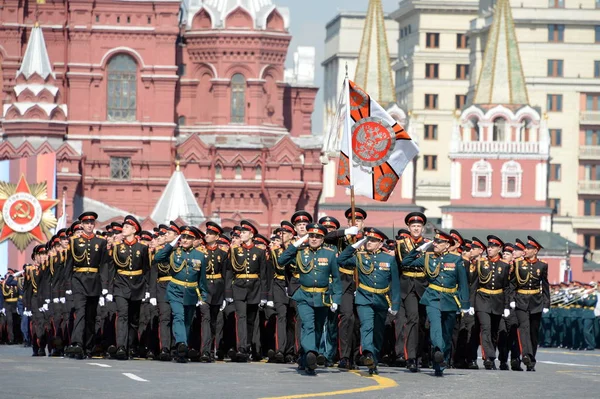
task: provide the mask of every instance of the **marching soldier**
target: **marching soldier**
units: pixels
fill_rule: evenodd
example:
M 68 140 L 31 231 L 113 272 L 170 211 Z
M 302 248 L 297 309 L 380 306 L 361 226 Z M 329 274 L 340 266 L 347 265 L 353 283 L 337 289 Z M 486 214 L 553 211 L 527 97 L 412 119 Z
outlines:
M 505 243 L 495 235 L 488 235 L 487 259 L 480 259 L 477 263 L 477 277 L 474 284 L 475 293 L 474 307 L 481 329 L 481 344 L 485 370 L 495 370 L 496 348 L 495 342 L 497 338 L 501 316 L 508 317 L 510 312 L 508 308 L 509 296 L 508 289 L 510 266 L 502 261 L 500 253 Z M 472 307 L 468 313 L 472 313 Z
M 528 371 L 535 371 L 536 357 L 540 325 L 542 312 L 547 313 L 550 307 L 550 296 L 548 278 L 548 265 L 537 258 L 538 251 L 543 248 L 533 237 L 528 236 L 524 259 L 515 263 L 515 277 L 512 281 L 510 308 L 515 309 L 519 324 L 518 335 L 523 357 L 522 359 Z
M 230 350 L 229 356 L 233 360 L 240 362 L 248 361 L 253 338 L 253 332 L 259 304 L 264 306 L 267 302 L 268 289 L 267 276 L 267 268 L 265 251 L 255 246 L 253 239 L 258 232 L 255 226 L 244 220 L 240 222 L 241 228 L 240 236 L 242 244 L 238 247 L 232 247 L 227 266 L 227 271 L 225 295 L 227 302 L 233 302 L 235 306 L 237 335 L 237 352 Z
M 388 312 L 394 315 L 399 310 L 401 299 L 399 277 L 399 272 L 394 256 L 381 251 L 384 242 L 387 238 L 382 232 L 374 228 L 364 228 L 365 237 L 355 244 L 347 247 L 340 255 L 338 261 L 339 265 L 353 269 L 357 269 L 359 280 L 355 301 L 360 322 L 361 344 L 364 365 L 368 367 L 369 374 L 378 374 L 377 367 L 383 343 L 386 316 Z M 364 243 L 364 249 L 357 252 L 357 248 L 361 248 Z
M 331 367 L 335 362 L 335 358 L 338 351 L 338 324 L 336 312 L 329 312 L 327 315 L 327 319 L 325 327 L 325 335 L 323 338 L 323 351 L 322 351 L 326 358 L 326 366 Z M 326 216 L 319 219 L 318 223 L 326 227 L 328 234 L 340 229 L 341 225 L 339 221 L 335 218 L 330 216 Z M 337 252 L 341 252 L 340 246 L 341 240 L 337 239 L 332 243 L 325 241 L 324 246 L 328 245 Z M 331 303 L 331 297 L 333 293 L 332 280 L 330 280 L 329 290 L 327 296 Z
M 302 321 L 301 346 L 301 352 L 299 360 L 299 370 L 305 370 L 308 375 L 314 375 L 317 365 L 324 365 L 326 361 L 325 357 L 319 353 L 319 347 L 328 309 L 335 312 L 341 299 L 341 285 L 337 262 L 337 252 L 328 246 L 323 246 L 326 228 L 318 224 L 308 224 L 307 233 L 287 248 L 279 258 L 280 265 L 287 265 L 295 261 L 299 275 L 300 288 L 295 291 L 292 297 L 297 303 L 299 315 Z M 328 305 L 324 300 L 329 287 L 329 281 L 332 277 L 333 290 L 332 303 Z M 302 246 L 307 240 L 309 245 Z
M 426 243 L 412 250 L 403 260 L 403 267 L 418 267 L 423 269 L 427 276 L 428 285 L 419 303 L 425 305 L 430 324 L 430 335 L 433 352 L 433 365 L 436 376 L 442 376 L 450 357 L 452 333 L 456 319 L 455 314 L 460 308 L 463 313 L 469 311 L 469 289 L 466 271 L 463 265 L 462 258 L 458 255 L 449 253 L 448 249 L 454 244 L 454 238 L 449 234 L 436 229 L 436 235 L 433 243 Z M 433 245 L 433 252 L 426 252 L 431 245 Z
M 208 294 L 206 278 L 206 253 L 194 248 L 193 241 L 198 238 L 196 232 L 189 226 L 183 226 L 179 231 L 180 235 L 157 252 L 155 256 L 155 262 L 170 262 L 171 280 L 167 288 L 167 299 L 171 307 L 173 318 L 173 333 L 176 343 L 177 361 L 181 363 L 187 363 L 189 334 L 196 307 L 201 306 Z M 180 246 L 176 248 L 177 241 L 181 241 Z
M 578 303 L 581 305 L 580 321 L 583 338 L 583 350 L 594 350 L 596 346 L 596 342 L 594 334 L 594 321 L 596 317 L 594 313 L 597 303 L 597 296 L 591 284 L 584 284 L 583 286 L 585 290 Z
M 96 313 L 100 295 L 108 294 L 108 260 L 106 246 L 106 240 L 98 237 L 93 233 L 96 220 L 98 216 L 95 212 L 84 212 L 79 218 L 82 231 L 79 236 L 75 235 L 71 238 L 70 249 L 67 253 L 65 271 L 65 279 L 71 284 L 67 294 L 72 293 L 75 318 L 71 341 L 72 345 L 70 352 L 76 358 L 83 359 L 93 348 Z
M 8 334 L 8 345 L 12 345 L 15 343 L 14 328 L 13 322 L 16 318 L 15 315 L 17 312 L 17 303 L 19 298 L 18 280 L 13 276 L 14 272 L 14 269 L 8 269 L 5 279 L 0 282 L 0 287 L 1 291 L 0 298 L 0 311 L 6 318 L 6 326 Z M 0 334 L 4 326 L 4 323 L 0 323 Z

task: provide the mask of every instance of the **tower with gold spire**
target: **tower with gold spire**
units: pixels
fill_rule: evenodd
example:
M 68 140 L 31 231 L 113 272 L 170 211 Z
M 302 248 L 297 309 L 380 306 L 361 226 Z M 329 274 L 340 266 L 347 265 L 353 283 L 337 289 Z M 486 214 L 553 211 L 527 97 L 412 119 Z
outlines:
M 499 229 L 534 230 L 551 231 L 551 209 L 547 207 L 547 179 L 550 142 L 545 116 L 541 116 L 540 107 L 530 105 L 509 0 L 498 0 L 494 8 L 491 24 L 470 33 L 487 39 L 477 80 L 471 83 L 469 104 L 461 112 L 457 112 L 451 142 L 450 156 L 451 162 L 451 204 L 443 207 L 442 228 L 474 228 L 492 226 Z
M 381 105 L 398 123 L 404 127 L 415 141 L 416 135 L 408 122 L 406 112 L 397 105 L 392 69 L 392 64 L 389 52 L 384 13 L 381 0 L 369 0 L 365 21 L 360 42 L 354 43 L 359 51 L 354 76 L 350 73 L 349 78 L 353 81 Z M 362 197 L 356 197 L 356 204 L 368 212 L 368 217 L 370 225 L 389 228 L 402 225 L 405 214 L 415 211 L 422 211 L 423 207 L 417 207 L 414 203 L 414 163 L 410 163 L 406 168 L 388 202 L 384 203 Z M 339 154 L 341 131 L 331 131 L 325 140 L 322 157 L 325 163 L 323 177 L 323 191 L 320 199 L 319 210 L 320 215 L 327 215 L 338 217 L 343 221 L 343 213 L 350 205 L 350 198 L 347 188 L 336 185 L 337 175 L 337 158 Z M 390 219 L 390 211 L 395 215 Z M 391 219 L 397 219 L 396 223 Z

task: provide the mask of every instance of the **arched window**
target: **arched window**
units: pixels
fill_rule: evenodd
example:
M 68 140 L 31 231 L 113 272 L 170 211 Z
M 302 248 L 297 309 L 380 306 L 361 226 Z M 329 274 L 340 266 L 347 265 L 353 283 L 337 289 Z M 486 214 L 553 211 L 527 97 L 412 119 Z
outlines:
M 478 119 L 474 118 L 473 118 L 469 120 L 471 127 L 471 141 L 480 141 L 481 139 L 479 127 L 479 123 Z
M 222 169 L 221 165 L 217 164 L 215 167 L 215 178 L 217 179 L 221 179 L 222 177 Z
M 258 180 L 262 179 L 262 169 L 260 165 L 257 165 L 255 168 L 255 179 Z
M 493 136 L 492 140 L 496 142 L 501 142 L 505 140 L 506 120 L 503 118 L 497 118 L 494 120 L 493 127 Z
M 239 164 L 235 166 L 235 179 L 241 179 L 242 177 L 242 168 Z
M 521 197 L 522 173 L 522 169 L 519 163 L 513 160 L 511 160 L 503 164 L 501 171 L 502 175 L 502 189 L 501 196 L 507 198 L 517 198 Z
M 137 76 L 137 64 L 131 56 L 124 54 L 120 54 L 113 57 L 108 64 L 107 107 L 107 116 L 109 121 L 136 121 L 136 98 L 137 92 L 136 88 Z
M 482 197 L 487 198 L 491 197 L 492 193 L 492 180 L 492 168 L 490 163 L 484 160 L 481 160 L 473 164 L 472 171 L 472 197 Z
M 240 74 L 234 74 L 231 80 L 231 123 L 245 123 L 245 96 L 246 82 L 244 76 Z

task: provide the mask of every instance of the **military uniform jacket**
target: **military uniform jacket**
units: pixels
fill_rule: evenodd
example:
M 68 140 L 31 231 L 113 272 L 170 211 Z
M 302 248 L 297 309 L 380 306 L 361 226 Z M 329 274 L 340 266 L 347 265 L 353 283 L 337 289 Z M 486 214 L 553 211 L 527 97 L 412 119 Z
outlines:
M 284 250 L 282 247 L 276 249 L 272 249 L 270 259 L 272 265 L 273 275 L 273 279 L 269 291 L 268 299 L 277 303 L 289 304 L 289 298 L 287 294 L 288 287 L 287 286 L 293 274 L 285 270 L 291 270 L 285 267 L 287 266 L 279 264 L 279 257 L 283 254 Z M 296 280 L 295 289 L 299 288 L 299 283 L 297 278 Z
M 341 304 L 342 288 L 342 284 L 338 268 L 337 257 L 337 252 L 329 246 L 322 246 L 316 249 L 313 249 L 306 245 L 297 248 L 293 245 L 289 245 L 287 249 L 283 252 L 279 259 L 280 264 L 286 266 L 293 263 L 297 264 L 297 270 L 299 274 L 299 278 L 300 288 L 295 291 L 291 298 L 298 302 L 303 302 L 313 307 L 321 307 L 330 305 L 325 298 L 329 298 L 328 292 L 331 288 L 331 301 L 337 304 Z M 332 281 L 330 286 L 330 276 Z
M 509 286 L 510 265 L 502 261 L 499 256 L 494 259 L 478 259 L 476 266 L 477 277 L 475 280 L 473 286 L 476 292 L 474 305 L 475 311 L 489 313 L 497 315 L 503 314 L 504 309 L 509 309 L 510 295 Z
M 135 239 L 131 242 L 124 241 L 113 243 L 111 260 L 110 264 L 109 279 L 113 281 L 109 286 L 109 292 L 115 296 L 136 301 L 142 300 L 149 289 L 148 285 L 150 270 L 150 261 L 148 251 L 148 247 Z
M 67 251 L 65 267 L 65 290 L 72 290 L 73 294 L 82 294 L 86 296 L 100 296 L 102 289 L 108 289 L 109 258 L 105 239 L 100 238 L 92 234 L 88 236 L 84 234 L 80 237 L 71 237 L 70 243 L 70 247 Z
M 4 308 L 8 305 L 17 305 L 19 295 L 19 291 L 17 281 L 13 276 L 9 276 L 9 277 L 0 283 L 0 309 Z
M 225 290 L 225 297 L 247 302 L 249 304 L 256 304 L 263 300 L 268 300 L 268 285 L 267 263 L 265 251 L 252 244 L 248 246 L 244 244 L 240 246 L 231 248 L 227 264 L 227 270 Z
M 359 286 L 356 292 L 355 305 L 370 305 L 376 308 L 384 310 L 390 308 L 395 311 L 399 311 L 401 299 L 401 292 L 399 274 L 399 270 L 394 257 L 379 250 L 374 253 L 369 253 L 365 251 L 358 251 L 351 246 L 349 246 L 339 255 L 338 264 L 352 269 L 358 268 Z
M 418 297 L 422 297 L 423 294 L 428 283 L 423 268 L 406 264 L 403 261 L 410 252 L 428 241 L 422 237 L 415 241 L 412 237 L 408 237 L 401 240 L 397 241 L 396 256 L 397 262 L 400 268 L 400 279 L 402 298 L 404 300 L 410 292 L 415 291 Z
M 66 253 L 58 251 L 56 255 L 50 258 L 51 289 L 52 298 L 59 298 L 65 296 L 64 281 L 65 274 L 64 271 L 66 257 Z
M 47 300 L 51 300 L 52 296 L 52 288 L 51 283 L 52 275 L 51 277 L 50 258 L 40 265 L 40 272 L 37 277 L 40 277 L 37 280 L 37 294 L 40 299 L 40 306 L 42 306 Z
M 164 302 L 166 301 L 166 290 L 171 279 L 171 269 L 169 261 L 158 262 L 155 256 L 157 252 L 164 248 L 164 244 L 163 246 L 155 248 L 154 251 L 149 250 L 149 256 L 151 260 L 151 265 L 149 283 L 149 290 L 151 298 L 155 298 L 159 301 Z
M 345 235 L 344 233 L 344 229 L 340 229 L 327 234 L 325 238 L 324 242 L 333 248 L 337 249 L 337 253 L 340 253 L 348 247 L 355 243 L 361 236 L 362 239 L 362 232 L 359 232 L 357 236 Z M 342 294 L 347 293 L 353 294 L 356 290 L 356 282 L 354 277 L 354 273 L 352 269 L 347 269 L 339 265 L 340 277 L 342 284 Z
M 550 308 L 550 293 L 548 279 L 548 264 L 536 258 L 532 261 L 526 259 L 522 259 L 515 261 L 514 270 L 514 277 L 511 282 L 511 300 L 508 302 L 514 301 L 517 309 L 534 313 L 538 313 L 542 312 L 543 308 Z
M 206 255 L 198 249 L 193 248 L 185 249 L 179 247 L 175 249 L 169 244 L 167 244 L 157 252 L 154 258 L 155 262 L 169 262 L 170 268 L 171 280 L 167 288 L 167 300 L 170 302 L 176 302 L 181 303 L 185 306 L 195 305 L 200 300 L 204 301 L 208 294 L 206 275 Z
M 208 246 L 205 248 L 207 261 L 207 272 L 206 270 L 208 289 L 208 295 L 206 299 L 206 302 L 211 305 L 218 305 L 220 306 L 225 298 L 225 281 L 227 269 L 227 263 L 228 253 L 218 248 L 218 244 L 211 247 Z
M 481 257 L 477 259 L 465 259 L 463 256 L 463 263 L 467 269 L 467 277 L 469 285 L 470 295 L 470 303 L 473 304 L 475 303 L 476 286 L 475 282 L 478 278 L 477 267 L 477 263 L 479 259 L 483 259 Z
M 595 319 L 595 315 L 594 311 L 597 304 L 597 295 L 594 293 L 590 293 L 587 297 L 583 298 L 583 297 L 577 302 L 581 306 L 581 310 L 580 317 L 583 319 Z
M 43 306 L 44 302 L 43 298 L 40 295 L 40 289 L 43 290 L 42 283 L 42 273 L 41 266 L 31 266 L 26 270 L 25 283 L 25 307 L 29 310 L 36 310 Z
M 428 252 L 424 254 L 414 248 L 403 260 L 403 266 L 423 268 L 426 274 L 429 285 L 421 298 L 420 303 L 427 306 L 433 306 L 438 308 L 442 311 L 457 311 L 459 307 L 466 310 L 470 308 L 469 295 L 469 289 L 466 270 L 463 264 L 463 260 L 459 255 L 451 253 L 446 253 L 438 257 L 434 252 Z

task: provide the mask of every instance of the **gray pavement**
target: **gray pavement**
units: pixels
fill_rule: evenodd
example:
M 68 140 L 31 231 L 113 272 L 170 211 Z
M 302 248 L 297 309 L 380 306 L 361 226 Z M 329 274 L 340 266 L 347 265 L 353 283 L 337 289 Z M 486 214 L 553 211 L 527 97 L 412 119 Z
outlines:
M 299 374 L 292 365 L 279 365 L 262 363 L 240 364 L 218 362 L 213 364 L 188 363 L 182 364 L 143 360 L 121 361 L 98 359 L 80 360 L 30 357 L 31 350 L 27 348 L 0 346 L 0 398 L 127 398 L 168 398 L 180 394 L 209 398 L 238 398 L 242 399 L 284 397 L 297 398 L 320 397 L 372 398 L 427 397 L 445 396 L 458 398 L 507 397 L 529 398 L 550 397 L 554 398 L 579 397 L 600 397 L 600 352 L 588 352 L 553 349 L 539 349 L 537 372 L 447 370 L 442 378 L 434 377 L 431 370 L 425 369 L 415 375 L 403 369 L 381 367 L 379 378 L 370 378 L 363 372 L 341 372 L 336 369 L 319 369 L 316 378 Z

